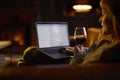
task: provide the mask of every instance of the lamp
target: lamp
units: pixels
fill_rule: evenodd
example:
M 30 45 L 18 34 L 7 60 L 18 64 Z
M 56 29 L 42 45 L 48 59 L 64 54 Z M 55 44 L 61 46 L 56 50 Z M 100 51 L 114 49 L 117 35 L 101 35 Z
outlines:
M 88 0 L 76 0 L 74 6 L 73 4 L 73 9 L 77 12 L 89 12 L 92 8 L 91 4 L 90 6 L 90 1 Z

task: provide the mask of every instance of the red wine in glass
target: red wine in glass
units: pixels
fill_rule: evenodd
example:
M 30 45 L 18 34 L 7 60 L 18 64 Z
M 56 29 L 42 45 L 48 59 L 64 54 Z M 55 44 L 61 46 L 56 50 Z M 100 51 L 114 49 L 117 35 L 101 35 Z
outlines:
M 84 38 L 76 38 L 75 40 L 76 44 L 84 44 L 84 43 L 86 40 L 86 38 L 82 37 Z

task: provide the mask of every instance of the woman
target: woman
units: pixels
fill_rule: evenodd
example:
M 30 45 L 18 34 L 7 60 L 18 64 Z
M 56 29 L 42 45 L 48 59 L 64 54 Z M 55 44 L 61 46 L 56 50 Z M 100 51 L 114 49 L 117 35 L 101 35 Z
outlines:
M 74 54 L 74 56 L 71 61 L 70 64 L 79 64 L 77 63 L 86 64 L 90 63 L 103 62 L 119 62 L 120 60 L 120 0 L 102 0 L 100 1 L 100 5 L 102 12 L 102 16 L 101 16 L 99 21 L 101 22 L 101 26 L 103 26 L 101 30 L 101 35 L 100 40 L 94 43 L 90 48 L 87 54 L 84 58 L 81 58 L 81 56 L 79 52 L 78 51 L 77 47 L 75 47 Z
M 120 0 L 102 0 L 100 1 L 100 5 L 102 12 L 102 16 L 101 16 L 99 21 L 100 21 L 102 26 L 103 26 L 101 30 L 101 36 L 99 40 L 100 41 L 95 42 L 89 49 L 87 54 L 85 55 L 81 55 L 78 50 L 78 49 L 77 45 L 74 49 L 74 55 L 70 62 L 71 65 L 78 64 L 85 64 L 92 63 L 115 62 L 120 62 Z M 26 64 L 32 65 L 42 63 L 40 51 L 38 51 L 40 49 L 34 48 L 29 48 L 24 51 L 24 54 L 22 58 L 18 63 L 18 65 L 28 65 Z M 51 61 L 49 60 L 47 61 L 45 62 L 47 63 Z M 37 50 L 37 53 L 36 51 Z

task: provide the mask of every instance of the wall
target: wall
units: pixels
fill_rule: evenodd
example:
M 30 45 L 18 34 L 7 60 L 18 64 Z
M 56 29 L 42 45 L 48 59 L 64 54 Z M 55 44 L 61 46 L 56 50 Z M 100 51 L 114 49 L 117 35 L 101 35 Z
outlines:
M 2 25 L 5 24 L 9 24 L 7 23 L 14 24 L 16 23 L 13 23 L 13 17 L 17 15 L 19 17 L 23 17 L 19 19 L 22 19 L 22 23 L 30 24 L 29 25 L 28 29 L 29 27 L 30 29 L 30 34 L 26 36 L 28 39 L 30 43 L 29 45 L 37 45 L 36 35 L 35 28 L 35 24 L 33 24 L 37 21 L 64 21 L 68 22 L 69 30 L 69 34 L 72 35 L 73 35 L 73 31 L 76 26 L 94 27 L 98 27 L 100 26 L 98 22 L 98 20 L 99 16 L 95 15 L 91 14 L 93 15 L 83 14 L 85 15 L 70 16 L 64 15 L 65 11 L 68 11 L 65 8 L 65 4 L 63 4 L 64 2 L 65 1 L 67 2 L 67 0 L 17 0 L 18 1 L 14 0 L 4 0 L 0 1 L 0 28 L 5 26 Z M 6 17 L 3 17 L 4 16 Z M 28 37 L 29 36 L 31 37 Z

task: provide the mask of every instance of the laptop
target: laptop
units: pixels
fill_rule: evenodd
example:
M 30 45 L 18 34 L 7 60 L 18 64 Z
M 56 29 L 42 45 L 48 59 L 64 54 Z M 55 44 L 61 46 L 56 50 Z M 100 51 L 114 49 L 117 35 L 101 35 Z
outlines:
M 70 58 L 71 56 L 72 55 L 68 55 L 64 53 L 64 54 L 59 52 L 59 48 L 60 49 L 64 47 L 68 47 L 70 46 L 69 39 L 68 24 L 67 22 L 36 22 L 37 37 L 38 41 L 38 46 L 43 53 L 44 54 L 54 59 L 59 59 Z

